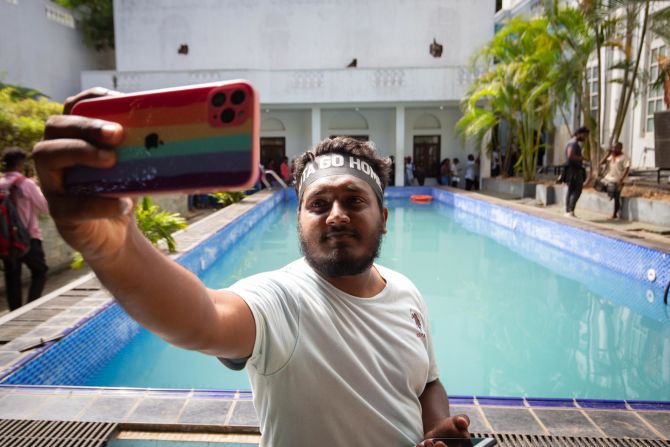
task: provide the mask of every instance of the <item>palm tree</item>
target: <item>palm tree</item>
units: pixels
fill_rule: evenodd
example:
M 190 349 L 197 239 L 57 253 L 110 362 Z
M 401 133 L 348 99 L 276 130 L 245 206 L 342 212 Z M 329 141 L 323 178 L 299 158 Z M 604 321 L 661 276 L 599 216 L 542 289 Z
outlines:
M 505 173 L 509 165 L 512 145 L 517 145 L 521 154 L 514 169 L 521 172 L 525 180 L 534 180 L 542 132 L 551 130 L 554 117 L 564 95 L 557 90 L 557 81 L 560 74 L 557 67 L 561 49 L 549 26 L 549 21 L 544 17 L 530 19 L 514 18 L 496 34 L 490 43 L 477 54 L 473 64 L 483 70 L 470 87 L 462 101 L 463 116 L 457 124 L 457 131 L 467 138 L 475 138 L 479 144 L 497 124 L 505 121 L 510 129 L 508 144 L 503 164 Z
M 600 156 L 599 149 L 600 143 L 607 140 L 610 145 L 620 137 L 633 95 L 644 91 L 640 82 L 648 80 L 648 73 L 641 68 L 642 54 L 650 33 L 670 43 L 670 7 L 654 11 L 653 4 L 664 3 L 652 0 L 580 0 L 577 10 L 557 7 L 557 0 L 545 1 L 545 12 L 554 26 L 563 30 L 561 37 L 565 49 L 562 63 L 566 74 L 570 76 L 569 91 L 577 100 L 585 125 L 591 129 L 585 153 L 595 167 Z M 616 107 L 611 133 L 607 136 L 603 134 L 603 112 L 607 106 L 603 89 L 608 84 L 618 84 L 620 89 L 619 101 Z M 596 62 L 597 81 L 598 115 L 592 116 L 591 109 L 589 85 L 587 81 L 587 72 L 594 58 Z M 608 64 L 603 61 L 603 50 L 609 50 L 613 53 L 613 62 Z M 670 69 L 670 64 L 666 63 L 656 82 L 661 83 Z M 607 79 L 602 79 L 603 73 Z

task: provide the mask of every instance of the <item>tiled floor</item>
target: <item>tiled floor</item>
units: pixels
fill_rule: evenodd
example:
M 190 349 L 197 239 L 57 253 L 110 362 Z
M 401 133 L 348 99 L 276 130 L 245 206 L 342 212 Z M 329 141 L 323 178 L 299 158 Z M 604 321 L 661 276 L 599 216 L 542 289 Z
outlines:
M 188 427 L 213 427 L 241 432 L 258 432 L 258 420 L 248 393 L 223 392 L 203 390 L 100 389 L 68 387 L 40 387 L 0 385 L 0 418 L 126 422 L 164 427 L 171 426 L 177 431 Z M 659 439 L 670 439 L 670 405 L 659 406 L 618 402 L 614 404 L 605 402 L 475 398 L 471 397 L 453 397 L 451 413 L 469 415 L 472 433 L 515 433 L 549 435 L 604 437 L 629 437 Z M 75 285 L 69 290 L 42 300 L 23 310 L 14 319 L 2 318 L 0 325 L 0 341 L 9 342 L 0 346 L 0 374 L 7 373 L 33 351 L 19 352 L 20 349 L 65 331 L 78 321 L 90 315 L 111 299 L 94 278 L 88 278 Z M 182 249 L 189 248 L 221 228 L 223 222 L 229 222 L 254 204 L 268 198 L 268 195 L 256 195 L 242 207 L 228 209 L 203 221 L 177 236 L 178 246 Z

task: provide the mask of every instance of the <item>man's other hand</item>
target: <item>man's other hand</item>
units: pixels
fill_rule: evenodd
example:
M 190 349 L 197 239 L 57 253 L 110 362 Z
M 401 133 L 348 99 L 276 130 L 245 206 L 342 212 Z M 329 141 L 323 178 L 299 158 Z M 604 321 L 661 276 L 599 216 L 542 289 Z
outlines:
M 424 441 L 418 444 L 417 447 L 446 447 L 446 443 L 439 441 L 433 441 L 432 438 L 471 438 L 468 429 L 470 421 L 467 415 L 456 415 L 444 419 L 433 429 L 430 432 L 426 433 Z

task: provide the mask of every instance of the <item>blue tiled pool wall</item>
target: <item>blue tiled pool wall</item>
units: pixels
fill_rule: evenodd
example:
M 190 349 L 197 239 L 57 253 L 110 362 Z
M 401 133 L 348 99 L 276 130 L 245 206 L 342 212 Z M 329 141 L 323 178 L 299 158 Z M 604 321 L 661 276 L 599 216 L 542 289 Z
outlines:
M 141 326 L 128 316 L 117 303 L 101 312 L 87 324 L 78 329 L 0 382 L 4 384 L 79 385 L 86 383 L 89 377 L 129 343 L 141 331 Z M 276 206 L 288 198 L 287 191 L 278 191 L 260 204 L 250 209 L 206 241 L 175 260 L 197 274 L 208 268 L 215 259 L 229 248 Z
M 456 194 L 440 188 L 426 187 L 388 187 L 386 194 L 386 198 L 401 198 L 416 194 L 431 194 L 437 201 L 452 206 L 457 210 L 463 211 L 492 222 L 517 234 L 532 238 L 557 248 L 566 253 L 574 255 L 639 281 L 663 288 L 670 280 L 670 254 L 609 237 L 575 227 L 548 220 L 461 194 Z M 648 281 L 647 274 L 650 269 L 655 271 L 656 279 L 652 282 Z
M 545 266 L 548 270 L 581 283 L 598 295 L 623 307 L 634 310 L 636 315 L 643 315 L 662 323 L 670 322 L 670 307 L 663 304 L 663 289 L 654 283 L 635 281 L 608 268 L 572 254 L 537 239 L 523 235 L 509 228 L 501 226 L 491 221 L 483 219 L 473 219 L 469 212 L 449 207 L 450 213 L 453 209 L 452 218 L 469 231 L 491 238 L 532 262 Z
M 140 332 L 141 327 L 125 313 L 119 305 L 113 305 L 108 307 L 91 320 L 33 360 L 28 363 L 1 383 L 6 384 L 76 385 L 85 383 L 87 379 L 124 347 Z

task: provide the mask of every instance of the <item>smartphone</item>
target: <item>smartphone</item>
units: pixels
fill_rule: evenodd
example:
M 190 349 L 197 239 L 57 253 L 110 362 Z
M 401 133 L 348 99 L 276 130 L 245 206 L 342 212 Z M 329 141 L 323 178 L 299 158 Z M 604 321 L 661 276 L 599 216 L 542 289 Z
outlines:
M 433 441 L 440 441 L 444 443 L 449 447 L 491 447 L 497 444 L 497 442 L 494 438 L 490 437 L 482 438 L 474 438 L 432 438 Z
M 73 194 L 92 195 L 98 194 L 114 196 L 184 192 L 231 191 L 249 189 L 256 181 L 259 169 L 259 96 L 250 83 L 243 80 L 230 81 L 150 91 L 84 100 L 73 106 L 72 114 L 102 119 L 119 123 L 124 127 L 124 140 L 117 149 L 117 165 L 108 169 L 74 166 L 64 172 L 64 184 L 66 191 Z

